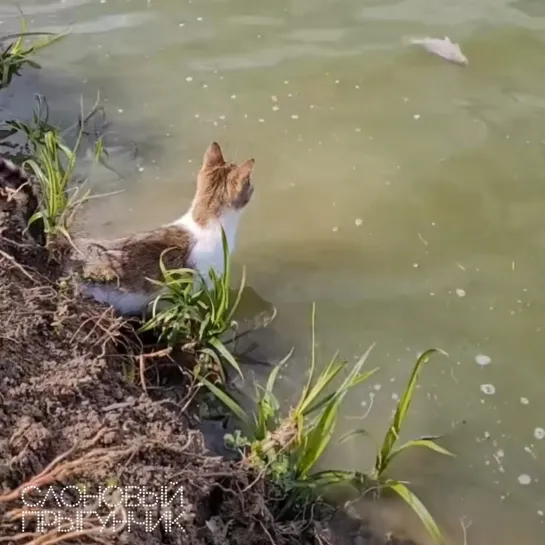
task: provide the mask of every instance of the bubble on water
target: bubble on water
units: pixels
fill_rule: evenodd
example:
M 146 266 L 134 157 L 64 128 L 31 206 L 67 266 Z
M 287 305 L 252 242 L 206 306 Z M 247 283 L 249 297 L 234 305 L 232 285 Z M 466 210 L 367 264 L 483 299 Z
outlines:
M 261 118 L 260 119 L 259 117 L 258 122 L 263 123 L 265 122 L 265 119 Z
M 538 510 L 537 512 L 538 516 L 543 517 L 544 515 L 544 511 L 542 510 Z
M 279 111 L 280 108 L 278 107 L 280 106 L 274 105 L 272 108 L 273 111 Z
M 337 227 L 339 226 L 334 226 L 332 230 L 334 231 L 332 232 L 337 232 L 339 228 Z
M 397 393 L 393 393 L 392 396 L 392 400 L 397 401 L 399 400 L 399 395 Z
M 416 120 L 420 119 L 420 114 L 415 114 L 414 113 L 413 118 Z
M 189 76 L 187 78 L 186 76 L 186 81 L 189 82 L 193 81 L 193 77 Z
M 528 405 L 529 403 L 529 399 L 525 397 L 521 397 L 520 399 L 520 403 L 524 405 Z
M 540 427 L 536 427 L 534 431 L 534 436 L 536 439 L 541 440 L 545 438 L 545 429 Z
M 364 223 L 363 222 L 361 218 L 357 218 L 355 221 L 355 225 L 359 227 L 360 226 Z
M 292 116 L 291 114 L 291 118 L 295 120 L 299 119 L 299 116 L 297 114 L 293 114 Z
M 201 21 L 203 21 L 203 17 L 197 17 L 197 19 L 196 20 L 200 22 Z
M 232 99 L 236 99 L 236 95 L 235 94 L 231 95 L 230 99 L 231 98 Z
M 461 298 L 466 296 L 466 291 L 464 289 L 458 288 L 456 290 L 456 295 Z
M 495 387 L 491 384 L 482 384 L 480 387 L 480 389 L 483 393 L 487 395 L 491 395 L 495 394 L 496 391 Z
M 373 386 L 374 390 L 379 391 L 381 388 L 381 384 L 376 384 Z
M 488 356 L 484 354 L 478 354 L 475 358 L 475 360 L 478 365 L 485 366 L 490 364 L 492 359 Z
M 531 478 L 529 475 L 525 474 L 521 474 L 520 476 L 519 474 L 518 480 L 519 484 L 524 485 L 529 485 L 531 482 Z

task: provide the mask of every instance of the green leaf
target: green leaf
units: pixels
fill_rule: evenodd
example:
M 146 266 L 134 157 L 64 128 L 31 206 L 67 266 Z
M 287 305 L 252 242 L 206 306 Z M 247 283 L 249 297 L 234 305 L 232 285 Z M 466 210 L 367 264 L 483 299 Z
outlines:
M 386 434 L 377 460 L 380 460 L 380 464 L 376 467 L 377 477 L 380 477 L 387 467 L 387 461 L 389 460 L 391 451 L 399 435 L 402 426 L 407 415 L 408 411 L 421 370 L 423 365 L 428 362 L 429 358 L 432 354 L 440 351 L 436 349 L 428 349 L 418 357 L 403 395 L 397 406 L 393 421 Z
M 446 449 L 440 446 L 432 440 L 427 438 L 420 438 L 422 439 L 408 441 L 401 446 L 393 450 L 392 450 L 386 463 L 386 466 L 390 464 L 394 458 L 396 456 L 404 450 L 408 448 L 417 447 L 424 447 L 444 455 L 455 457 L 455 455 Z
M 415 494 L 408 489 L 405 485 L 398 481 L 388 480 L 383 484 L 387 487 L 391 489 L 395 492 L 410 506 L 420 519 L 435 542 L 439 545 L 444 545 L 444 540 L 442 534 L 433 518 L 427 509 Z
M 227 349 L 220 340 L 216 338 L 209 339 L 209 344 L 215 348 L 222 358 L 234 368 L 238 373 L 242 379 L 245 379 L 238 363 L 233 356 Z
M 339 414 L 339 408 L 342 398 L 342 394 L 328 405 L 327 405 L 317 423 L 313 428 L 308 435 L 303 455 L 298 465 L 298 472 L 299 476 L 304 478 L 315 464 L 328 446 Z
M 281 368 L 291 357 L 293 353 L 294 349 L 293 347 L 288 354 L 274 367 L 269 376 L 267 381 L 266 388 L 267 394 L 272 392 L 279 372 Z
M 251 427 L 251 420 L 239 404 L 228 394 L 213 384 L 207 379 L 203 377 L 199 379 L 230 411 L 244 423 L 249 427 Z

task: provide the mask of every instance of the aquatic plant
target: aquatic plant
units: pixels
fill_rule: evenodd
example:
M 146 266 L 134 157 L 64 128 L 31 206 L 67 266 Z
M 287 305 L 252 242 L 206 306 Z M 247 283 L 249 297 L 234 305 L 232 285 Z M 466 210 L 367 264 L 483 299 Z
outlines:
M 256 410 L 249 415 L 233 397 L 206 379 L 202 381 L 241 422 L 243 429 L 225 436 L 226 445 L 241 452 L 250 465 L 263 472 L 279 486 L 287 498 L 280 513 L 300 508 L 306 504 L 317 500 L 330 485 L 341 483 L 353 483 L 363 494 L 372 493 L 377 496 L 387 489 L 394 491 L 412 507 L 436 542 L 442 543 L 443 539 L 439 528 L 426 508 L 404 482 L 389 479 L 386 474 L 393 459 L 400 453 L 410 447 L 423 446 L 444 454 L 452 455 L 433 441 L 437 438 L 426 437 L 395 447 L 398 437 L 407 414 L 421 368 L 435 350 L 428 350 L 418 358 L 403 396 L 399 402 L 394 418 L 377 452 L 374 468 L 368 473 L 355 471 L 335 470 L 314 471 L 321 456 L 330 445 L 343 400 L 347 392 L 365 381 L 376 372 L 377 368 L 364 372 L 360 372 L 373 347 L 369 348 L 350 370 L 341 384 L 331 393 L 327 393 L 328 388 L 341 371 L 346 369 L 347 362 L 339 360 L 337 353 L 314 380 L 316 365 L 315 340 L 315 305 L 312 307 L 312 346 L 309 377 L 298 402 L 286 415 L 282 414 L 279 402 L 273 390 L 279 371 L 291 356 L 291 352 L 272 370 L 265 387 L 256 384 L 257 393 Z M 355 430 L 341 438 L 341 442 L 355 435 L 370 435 L 363 430 Z
M 19 75 L 23 66 L 28 65 L 39 69 L 40 65 L 29 58 L 41 49 L 52 44 L 62 38 L 66 34 L 55 34 L 47 32 L 26 32 L 26 21 L 22 19 L 20 33 L 0 37 L 0 44 L 10 42 L 4 49 L 0 50 L 0 89 L 6 88 L 11 82 L 14 76 Z M 27 47 L 24 46 L 25 39 L 31 36 L 49 36 L 48 38 L 38 41 Z
M 196 270 L 187 268 L 175 269 L 166 269 L 162 258 L 169 249 L 162 253 L 160 261 L 161 280 L 147 279 L 160 288 L 160 293 L 151 304 L 151 316 L 139 330 L 141 332 L 156 330 L 159 334 L 159 342 L 164 341 L 170 347 L 180 346 L 182 350 L 195 356 L 196 364 L 194 370 L 195 375 L 199 377 L 213 373 L 222 384 L 226 382 L 225 365 L 231 366 L 242 378 L 240 367 L 234 356 L 226 347 L 222 339 L 225 334 L 236 329 L 233 317 L 239 305 L 245 282 L 245 270 L 236 296 L 232 301 L 230 288 L 231 274 L 230 259 L 225 232 L 222 227 L 224 273 L 219 276 L 213 268 L 210 272 L 211 285 L 210 289 Z
M 440 531 L 432 516 L 417 496 L 407 487 L 405 482 L 387 478 L 387 472 L 393 460 L 401 453 L 409 448 L 424 447 L 444 455 L 455 456 L 435 442 L 442 436 L 427 436 L 408 441 L 396 448 L 396 446 L 413 397 L 418 378 L 424 364 L 428 362 L 431 355 L 442 351 L 435 349 L 428 349 L 418 357 L 402 397 L 398 402 L 394 416 L 379 448 L 377 448 L 374 466 L 369 475 L 365 475 L 362 480 L 362 475 L 355 475 L 353 479 L 359 486 L 363 484 L 365 491 L 371 492 L 378 498 L 384 490 L 391 490 L 400 496 L 416 513 L 436 543 L 443 543 L 443 539 Z M 365 430 L 359 429 L 351 432 L 341 438 L 340 443 L 357 435 L 372 436 Z

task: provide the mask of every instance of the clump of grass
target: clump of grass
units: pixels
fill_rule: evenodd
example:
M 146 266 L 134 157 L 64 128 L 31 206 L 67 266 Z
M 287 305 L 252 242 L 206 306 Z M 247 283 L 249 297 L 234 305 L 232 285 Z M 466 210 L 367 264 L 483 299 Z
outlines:
M 83 102 L 80 117 L 75 125 L 78 131 L 74 147 L 67 146 L 60 130 L 49 122 L 49 107 L 44 97 L 37 95 L 37 104 L 33 113 L 32 121 L 28 123 L 21 121 L 8 121 L 7 125 L 26 136 L 30 156 L 22 165 L 31 171 L 39 185 L 41 198 L 39 209 L 29 220 L 29 225 L 41 218 L 48 244 L 60 234 L 70 240 L 68 229 L 74 215 L 81 205 L 90 198 L 90 192 L 83 190 L 85 180 L 77 187 L 68 187 L 74 178 L 77 156 L 84 134 L 85 122 L 98 111 L 98 98 L 89 115 L 83 116 Z M 103 151 L 101 139 L 98 139 L 94 157 L 100 162 Z
M 361 371 L 371 351 L 371 346 L 347 374 L 340 386 L 331 393 L 327 392 L 333 381 L 348 366 L 335 355 L 326 367 L 315 377 L 316 364 L 315 341 L 315 309 L 313 305 L 312 320 L 312 348 L 309 378 L 298 402 L 286 415 L 282 413 L 279 402 L 273 391 L 279 371 L 290 357 L 291 353 L 271 372 L 265 387 L 257 386 L 257 400 L 255 412 L 248 414 L 229 394 L 206 379 L 202 381 L 232 412 L 241 421 L 243 428 L 225 436 L 227 446 L 239 450 L 251 466 L 262 471 L 278 485 L 286 499 L 280 513 L 299 509 L 307 503 L 316 501 L 330 485 L 349 482 L 354 484 L 365 494 L 371 492 L 377 497 L 388 489 L 394 491 L 410 505 L 419 517 L 436 543 L 444 543 L 441 533 L 431 514 L 404 482 L 387 478 L 387 470 L 396 456 L 409 447 L 423 446 L 444 454 L 452 455 L 433 441 L 438 438 L 427 437 L 406 443 L 396 449 L 396 443 L 407 414 L 421 368 L 435 350 L 428 350 L 418 358 L 406 389 L 399 403 L 393 420 L 376 455 L 375 465 L 369 473 L 340 470 L 316 471 L 316 466 L 323 454 L 330 445 L 343 400 L 347 392 L 365 381 L 376 372 L 376 368 L 365 372 Z M 366 434 L 365 430 L 356 430 L 340 439 L 344 441 L 355 435 Z
M 0 38 L 0 43 L 11 42 L 0 51 L 0 89 L 6 88 L 11 82 L 14 76 L 19 75 L 22 68 L 26 65 L 39 69 L 40 65 L 29 58 L 41 49 L 48 46 L 62 38 L 64 34 L 58 35 L 46 32 L 27 32 L 24 18 L 21 23 L 21 33 L 5 36 Z M 47 38 L 36 42 L 28 47 L 24 46 L 25 40 L 30 36 L 48 36 Z
M 217 275 L 215 270 L 210 270 L 211 288 L 207 286 L 202 277 L 194 270 L 187 268 L 170 270 L 165 267 L 163 259 L 166 251 L 161 255 L 160 268 L 163 280 L 148 279 L 160 288 L 160 293 L 153 302 L 150 317 L 139 331 L 142 332 L 154 330 L 159 332 L 159 341 L 164 341 L 170 347 L 180 346 L 183 351 L 193 354 L 196 360 L 194 372 L 199 378 L 211 373 L 222 383 L 226 383 L 226 366 L 230 366 L 242 377 L 240 367 L 235 358 L 226 347 L 222 339 L 230 331 L 235 332 L 236 326 L 233 317 L 239 305 L 245 282 L 245 275 L 244 271 L 236 297 L 232 300 L 230 287 L 231 269 L 226 235 L 222 228 L 224 271 L 223 275 Z

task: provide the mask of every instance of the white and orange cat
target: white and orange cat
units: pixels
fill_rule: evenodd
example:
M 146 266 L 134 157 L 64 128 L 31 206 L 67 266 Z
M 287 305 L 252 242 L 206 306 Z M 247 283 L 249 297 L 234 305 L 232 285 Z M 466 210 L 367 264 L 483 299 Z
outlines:
M 79 252 L 72 251 L 68 262 L 70 271 L 80 274 L 82 293 L 100 302 L 111 305 L 122 315 L 141 314 L 158 294 L 158 287 L 146 279 L 162 280 L 159 265 L 161 255 L 164 250 L 170 249 L 163 257 L 163 262 L 168 269 L 189 268 L 196 270 L 210 286 L 209 272 L 213 268 L 220 276 L 224 271 L 221 226 L 225 231 L 230 255 L 235 248 L 237 229 L 241 214 L 250 201 L 253 191 L 251 176 L 255 160 L 250 158 L 238 165 L 225 161 L 220 147 L 215 141 L 207 149 L 197 180 L 196 191 L 189 210 L 176 221 L 153 230 L 113 240 L 74 239 L 73 243 Z

